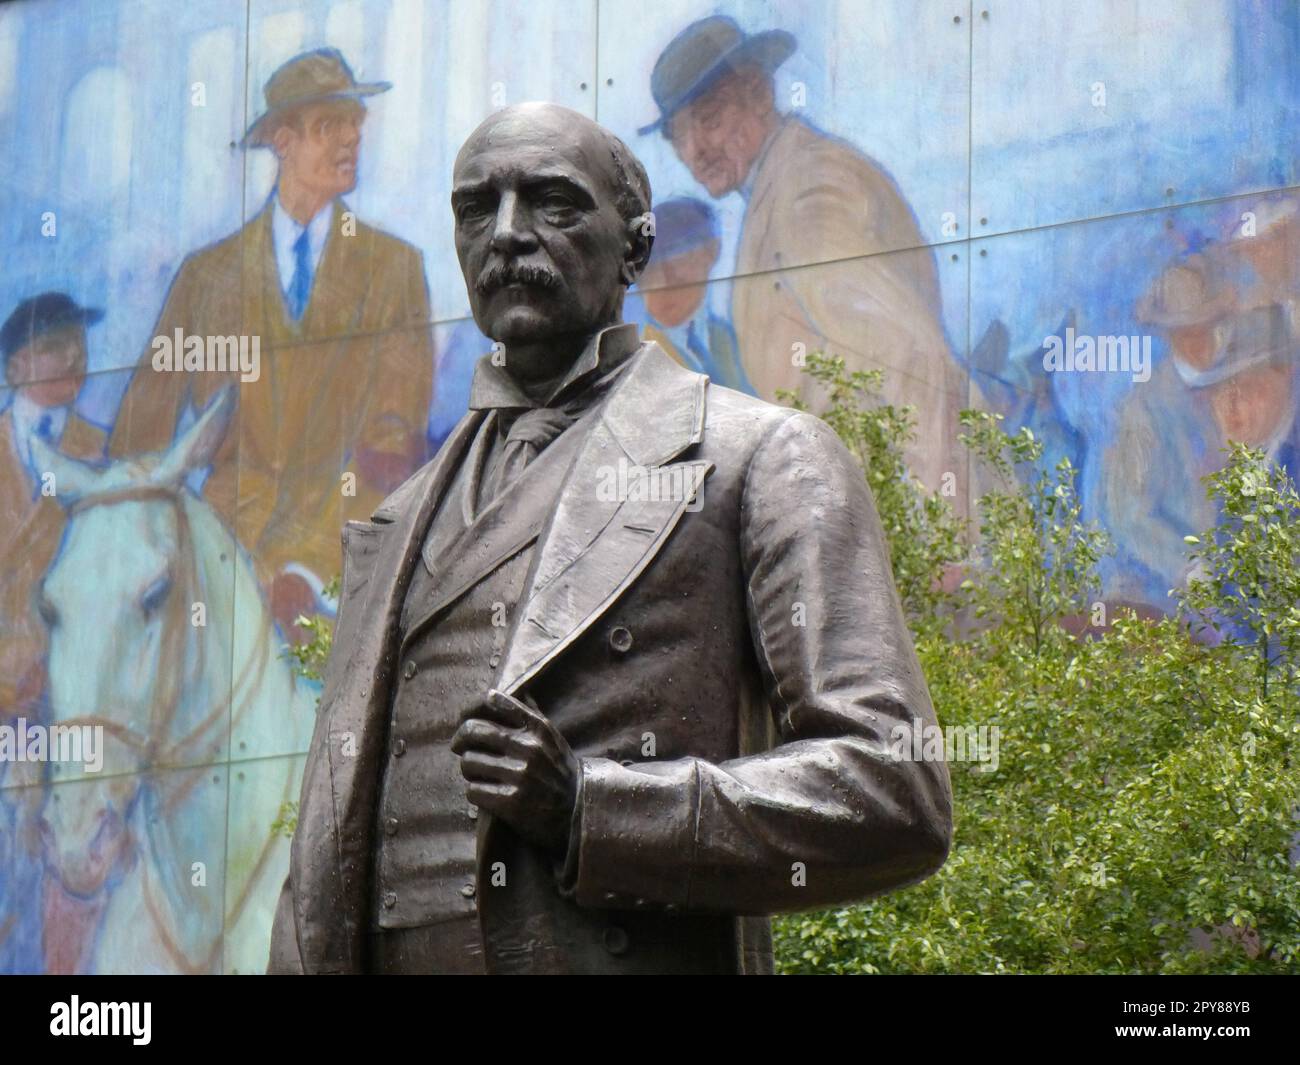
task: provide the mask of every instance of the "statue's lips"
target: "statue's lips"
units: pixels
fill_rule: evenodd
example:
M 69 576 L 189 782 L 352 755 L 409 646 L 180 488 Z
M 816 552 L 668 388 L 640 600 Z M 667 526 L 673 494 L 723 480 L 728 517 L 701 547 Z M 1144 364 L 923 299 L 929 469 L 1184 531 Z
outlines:
M 490 289 L 487 294 L 488 298 L 495 298 L 501 295 L 532 298 L 544 296 L 551 291 L 550 287 L 536 282 L 510 281 Z

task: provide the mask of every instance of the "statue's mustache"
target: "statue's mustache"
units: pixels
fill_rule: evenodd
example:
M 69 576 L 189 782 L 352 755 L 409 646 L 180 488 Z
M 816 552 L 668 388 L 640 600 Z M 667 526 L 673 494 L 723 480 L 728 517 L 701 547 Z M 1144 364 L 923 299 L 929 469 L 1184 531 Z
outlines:
M 555 271 L 546 266 L 529 263 L 495 263 L 484 269 L 477 279 L 475 286 L 480 295 L 485 296 L 508 284 L 517 283 L 549 289 L 558 289 L 561 285 L 561 279 Z

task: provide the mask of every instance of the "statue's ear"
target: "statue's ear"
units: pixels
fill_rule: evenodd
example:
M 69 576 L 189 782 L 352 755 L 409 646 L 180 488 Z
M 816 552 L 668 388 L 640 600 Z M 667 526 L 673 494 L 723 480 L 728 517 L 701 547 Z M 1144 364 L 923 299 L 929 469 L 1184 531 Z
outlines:
M 649 261 L 655 234 L 655 222 L 653 212 L 648 211 L 626 223 L 627 248 L 625 253 L 622 278 L 625 285 L 629 287 L 637 281 L 645 269 Z

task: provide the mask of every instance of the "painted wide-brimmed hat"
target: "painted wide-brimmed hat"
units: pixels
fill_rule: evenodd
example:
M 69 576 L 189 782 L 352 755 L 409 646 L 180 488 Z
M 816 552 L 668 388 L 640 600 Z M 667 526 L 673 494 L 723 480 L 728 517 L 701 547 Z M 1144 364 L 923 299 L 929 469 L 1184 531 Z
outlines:
M 721 233 L 718 217 L 712 207 L 698 199 L 685 196 L 675 196 L 655 204 L 652 209 L 654 220 L 654 242 L 651 262 L 658 263 L 688 253 L 711 242 L 720 241 Z
M 1287 235 L 1288 228 L 1295 226 L 1300 219 L 1300 203 L 1292 194 L 1279 197 L 1272 197 L 1251 206 L 1248 211 L 1254 216 L 1252 227 L 1246 228 L 1239 217 L 1234 217 L 1230 229 L 1230 239 L 1238 248 L 1246 246 L 1262 236 L 1282 237 Z
M 68 325 L 88 326 L 103 319 L 103 310 L 80 306 L 70 296 L 61 292 L 47 292 L 25 300 L 19 304 L 0 328 L 0 363 L 41 336 Z
M 637 130 L 642 135 L 662 129 L 676 112 L 709 90 L 721 76 L 742 66 L 755 65 L 770 73 L 792 55 L 796 48 L 796 39 L 784 30 L 773 30 L 747 35 L 733 19 L 725 16 L 711 16 L 690 24 L 673 39 L 658 58 L 651 75 L 651 93 L 661 112 L 659 119 Z
M 1289 308 L 1277 303 L 1254 308 L 1235 315 L 1215 330 L 1215 347 L 1210 364 L 1203 368 L 1192 365 L 1174 355 L 1174 364 L 1180 377 L 1189 388 L 1198 389 L 1221 383 L 1260 366 L 1283 361 L 1296 361 L 1296 349 Z
M 296 56 L 279 67 L 265 83 L 264 92 L 267 109 L 250 126 L 243 139 L 244 147 L 256 147 L 268 143 L 265 138 L 279 116 L 289 109 L 307 104 L 344 99 L 359 99 L 388 91 L 393 86 L 387 81 L 357 83 L 350 67 L 337 48 L 323 48 Z
M 1236 292 L 1202 255 L 1194 255 L 1165 269 L 1139 301 L 1136 308 L 1136 317 L 1139 322 L 1165 328 L 1181 328 L 1214 323 L 1233 310 L 1236 304 Z

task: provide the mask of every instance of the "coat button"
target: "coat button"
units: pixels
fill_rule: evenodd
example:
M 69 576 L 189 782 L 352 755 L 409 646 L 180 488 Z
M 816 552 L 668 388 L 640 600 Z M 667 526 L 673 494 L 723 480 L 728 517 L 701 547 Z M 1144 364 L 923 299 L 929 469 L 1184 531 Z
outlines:
M 469 883 L 462 886 L 461 893 L 465 898 L 473 898 L 476 893 L 476 889 L 473 883 Z
M 467 812 L 468 816 L 471 820 L 477 820 L 478 816 L 478 808 L 474 805 L 471 804 L 468 808 Z
M 406 741 L 401 738 L 397 738 L 394 743 L 393 752 L 393 757 L 400 757 L 406 752 Z
M 398 829 L 398 822 L 396 818 L 390 817 L 385 820 L 385 833 L 389 836 L 396 836 Z
M 629 939 L 627 934 L 623 929 L 616 926 L 608 926 L 603 933 L 603 940 L 605 948 L 612 954 L 618 956 L 627 952 L 629 945 Z
M 621 654 L 626 653 L 631 649 L 633 642 L 632 634 L 629 629 L 623 626 L 615 626 L 609 634 L 609 642 L 613 650 Z
M 489 659 L 489 664 L 491 668 L 495 668 L 499 666 L 501 659 L 500 653 L 493 653 Z
M 417 671 L 416 664 L 412 661 L 408 661 L 404 668 L 404 676 L 406 680 L 412 679 L 415 675 Z
M 390 909 L 394 907 L 397 901 L 397 895 L 393 892 L 389 891 L 384 893 L 382 901 L 385 908 Z

